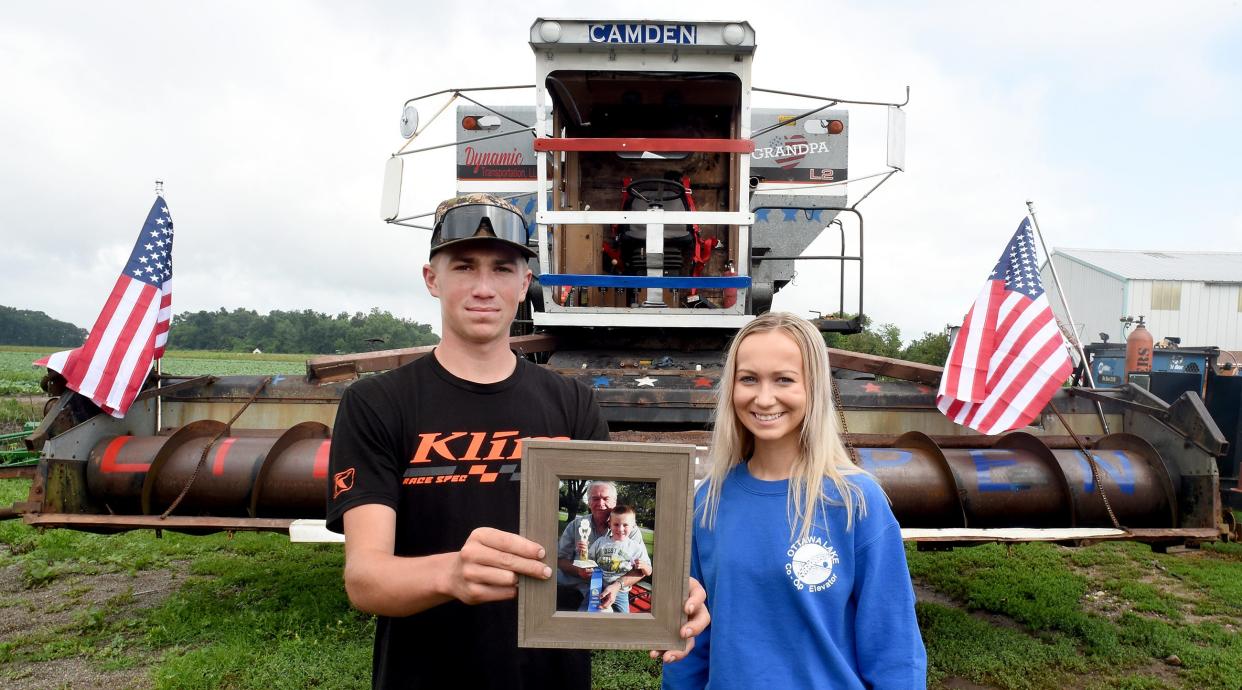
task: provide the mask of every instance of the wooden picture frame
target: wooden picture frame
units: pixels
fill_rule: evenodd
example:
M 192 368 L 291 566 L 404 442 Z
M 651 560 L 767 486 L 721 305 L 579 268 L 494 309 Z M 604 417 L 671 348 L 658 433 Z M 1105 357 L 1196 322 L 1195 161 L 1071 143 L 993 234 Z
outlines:
M 521 473 L 521 535 L 545 547 L 545 561 L 554 571 L 548 580 L 521 577 L 518 593 L 518 647 L 540 647 L 594 649 L 683 649 L 685 644 L 679 633 L 686 621 L 684 606 L 688 593 L 692 501 L 691 492 L 695 452 L 694 445 L 525 439 Z M 560 534 L 557 511 L 560 482 L 567 479 L 595 479 L 622 482 L 655 483 L 655 526 L 650 613 L 606 614 L 556 610 L 557 588 L 557 551 Z

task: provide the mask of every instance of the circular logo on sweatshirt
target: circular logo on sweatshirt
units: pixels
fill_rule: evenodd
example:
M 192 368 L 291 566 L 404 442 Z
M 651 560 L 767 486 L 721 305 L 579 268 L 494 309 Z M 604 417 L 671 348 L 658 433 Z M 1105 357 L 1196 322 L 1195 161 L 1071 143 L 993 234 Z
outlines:
M 832 586 L 838 578 L 833 572 L 833 566 L 841 561 L 834 547 L 824 545 L 819 537 L 812 536 L 795 542 L 788 550 L 787 555 L 790 559 L 785 568 L 795 588 L 799 590 L 820 591 Z

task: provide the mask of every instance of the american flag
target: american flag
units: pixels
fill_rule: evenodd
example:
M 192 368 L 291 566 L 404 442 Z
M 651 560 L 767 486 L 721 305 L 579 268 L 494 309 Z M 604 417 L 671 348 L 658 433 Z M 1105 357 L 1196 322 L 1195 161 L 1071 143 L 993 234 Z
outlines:
M 969 311 L 950 351 L 936 399 L 938 408 L 951 420 L 985 434 L 994 434 L 1025 426 L 1035 418 L 1072 371 L 1072 363 L 1067 351 L 1067 344 L 1053 315 L 1039 276 L 1030 219 L 1024 218 Z
M 103 410 L 115 417 L 124 417 L 155 361 L 164 354 L 171 317 L 173 224 L 164 198 L 157 197 L 130 255 L 86 341 L 80 348 L 56 353 L 34 363 L 59 372 L 66 380 L 69 388 L 90 399 Z

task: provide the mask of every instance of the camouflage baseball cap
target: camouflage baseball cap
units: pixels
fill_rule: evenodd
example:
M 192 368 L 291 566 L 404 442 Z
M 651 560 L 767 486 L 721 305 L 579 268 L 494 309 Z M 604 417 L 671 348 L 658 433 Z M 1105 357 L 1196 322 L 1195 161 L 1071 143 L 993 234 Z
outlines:
M 435 215 L 435 224 L 430 243 L 430 255 L 434 254 L 445 246 L 484 239 L 503 242 L 515 247 L 526 257 L 534 257 L 535 253 L 527 244 L 527 231 L 524 216 L 511 202 L 489 194 L 475 193 L 446 200 L 438 206 Z

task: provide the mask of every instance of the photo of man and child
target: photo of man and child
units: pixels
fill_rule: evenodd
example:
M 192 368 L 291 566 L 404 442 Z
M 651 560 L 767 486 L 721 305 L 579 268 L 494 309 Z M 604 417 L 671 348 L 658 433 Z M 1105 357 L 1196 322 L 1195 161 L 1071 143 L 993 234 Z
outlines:
M 558 564 L 557 610 L 625 614 L 650 612 L 652 563 L 650 554 L 654 547 L 654 483 L 595 480 L 561 480 L 560 485 Z

